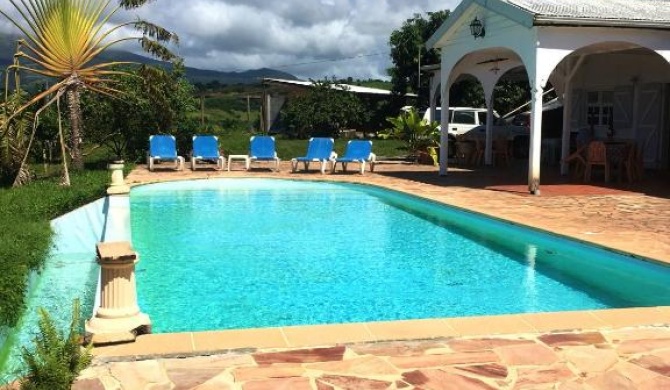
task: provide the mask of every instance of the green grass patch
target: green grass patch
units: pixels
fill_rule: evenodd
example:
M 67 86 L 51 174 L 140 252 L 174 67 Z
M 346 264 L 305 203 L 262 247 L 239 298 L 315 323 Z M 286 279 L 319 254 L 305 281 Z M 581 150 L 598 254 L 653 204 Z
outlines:
M 25 295 L 29 275 L 32 270 L 41 270 L 51 245 L 52 235 L 49 221 L 82 205 L 104 196 L 110 175 L 107 170 L 90 170 L 71 174 L 72 185 L 68 187 L 58 186 L 59 178 L 43 179 L 20 188 L 0 188 L 0 218 L 2 225 L 0 232 L 0 292 L 0 325 L 14 326 L 25 308 Z
M 247 132 L 224 132 L 219 135 L 219 143 L 225 155 L 236 154 L 248 154 L 249 142 L 251 134 Z M 289 160 L 295 157 L 304 156 L 307 150 L 308 140 L 304 139 L 286 139 L 276 135 L 276 147 L 278 156 L 283 160 Z M 393 139 L 381 140 L 383 139 L 373 139 L 373 152 L 379 157 L 392 157 L 403 156 L 407 154 L 406 150 L 402 148 L 406 145 L 401 141 Z M 344 153 L 348 140 L 339 138 L 335 140 L 335 151 L 341 157 Z

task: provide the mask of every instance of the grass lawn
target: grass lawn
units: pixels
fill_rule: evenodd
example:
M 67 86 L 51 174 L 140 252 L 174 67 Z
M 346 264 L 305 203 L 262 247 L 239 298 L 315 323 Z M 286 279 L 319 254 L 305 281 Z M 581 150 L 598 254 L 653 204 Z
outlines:
M 236 154 L 248 154 L 249 140 L 251 136 L 248 132 L 229 132 L 219 135 L 219 145 L 223 150 L 225 155 Z M 304 139 L 286 139 L 276 135 L 276 146 L 278 156 L 283 160 L 289 160 L 294 157 L 304 156 L 307 150 L 308 140 Z M 406 150 L 402 149 L 404 142 L 397 140 L 390 140 L 374 139 L 373 142 L 373 152 L 379 157 L 394 157 L 403 156 L 407 154 Z M 343 156 L 348 140 L 340 138 L 335 140 L 335 151 L 339 156 Z

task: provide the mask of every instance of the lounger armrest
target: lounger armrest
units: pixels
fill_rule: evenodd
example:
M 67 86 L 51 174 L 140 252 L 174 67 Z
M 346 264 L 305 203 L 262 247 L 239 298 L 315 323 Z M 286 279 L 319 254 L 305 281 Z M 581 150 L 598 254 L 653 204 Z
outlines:
M 329 160 L 333 161 L 337 159 L 338 158 L 338 154 L 335 152 L 331 152 L 331 154 Z
M 369 161 L 372 162 L 376 162 L 376 154 L 374 153 L 370 153 L 369 157 Z

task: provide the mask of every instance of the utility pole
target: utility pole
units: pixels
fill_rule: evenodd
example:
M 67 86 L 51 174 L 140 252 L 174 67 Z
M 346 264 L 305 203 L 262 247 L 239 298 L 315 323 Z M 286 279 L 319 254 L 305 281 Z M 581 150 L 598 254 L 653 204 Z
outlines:
M 201 127 L 204 128 L 205 126 L 205 116 L 204 111 L 205 109 L 204 94 L 201 94 L 200 96 L 201 110 Z
M 246 98 L 247 100 L 247 116 L 248 128 L 251 132 L 252 128 L 251 120 L 250 107 L 250 96 L 248 93 Z
M 419 42 L 418 49 L 418 76 L 417 95 L 418 95 L 420 91 L 421 85 L 421 45 Z

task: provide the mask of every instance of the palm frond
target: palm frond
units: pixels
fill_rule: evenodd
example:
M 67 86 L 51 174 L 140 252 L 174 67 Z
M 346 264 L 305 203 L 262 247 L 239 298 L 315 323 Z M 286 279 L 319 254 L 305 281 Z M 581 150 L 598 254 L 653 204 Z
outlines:
M 160 59 L 164 61 L 172 61 L 178 59 L 178 56 L 173 53 L 167 48 L 156 41 L 150 39 L 146 37 L 139 38 L 140 46 L 147 52 Z
M 119 2 L 120 6 L 126 9 L 129 9 L 138 8 L 148 3 L 154 1 L 152 0 L 120 0 Z
M 46 90 L 38 94 L 22 106 L 15 111 L 7 120 L 11 120 L 12 119 L 31 106 L 45 97 L 51 94 L 56 92 L 64 85 L 67 80 L 63 80 L 63 81 L 56 83 Z
M 149 22 L 145 20 L 137 20 L 134 24 L 135 29 L 142 31 L 143 35 L 154 39 L 159 42 L 164 42 L 168 43 L 179 44 L 179 38 L 177 34 L 171 32 L 164 28 Z

